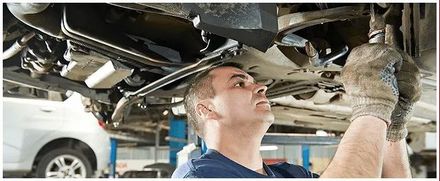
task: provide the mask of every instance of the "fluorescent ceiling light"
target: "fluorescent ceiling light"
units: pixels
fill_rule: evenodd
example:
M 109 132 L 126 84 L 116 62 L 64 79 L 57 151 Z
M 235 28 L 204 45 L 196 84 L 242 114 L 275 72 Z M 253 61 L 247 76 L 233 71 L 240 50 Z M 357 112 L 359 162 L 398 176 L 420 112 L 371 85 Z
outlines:
M 328 133 L 322 130 L 317 130 L 316 133 L 317 136 L 328 136 Z
M 278 150 L 278 146 L 272 145 L 264 145 L 266 146 L 262 146 L 260 147 L 260 151 L 271 151 Z

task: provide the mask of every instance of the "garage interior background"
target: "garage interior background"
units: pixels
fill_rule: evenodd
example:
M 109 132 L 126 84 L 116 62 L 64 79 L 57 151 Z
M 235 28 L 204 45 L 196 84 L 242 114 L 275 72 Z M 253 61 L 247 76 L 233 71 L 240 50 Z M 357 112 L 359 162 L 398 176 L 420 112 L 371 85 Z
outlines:
M 301 165 L 320 174 L 333 157 L 339 141 L 349 124 L 350 107 L 339 79 L 339 74 L 351 49 L 368 41 L 369 23 L 373 12 L 385 17 L 388 29 L 387 40 L 410 54 L 422 71 L 423 94 L 415 109 L 414 116 L 408 124 L 410 133 L 408 139 L 413 176 L 420 178 L 437 178 L 438 140 L 438 94 L 437 90 L 438 42 L 438 2 L 431 3 L 357 3 L 353 4 L 335 3 L 294 3 L 264 4 L 240 3 L 229 4 L 165 3 L 3 3 L 3 148 L 3 177 L 39 177 L 52 176 L 157 178 L 170 176 L 177 165 L 206 151 L 204 144 L 187 124 L 182 104 L 182 96 L 190 78 L 196 73 L 218 63 L 231 62 L 239 64 L 259 82 L 269 86 L 268 94 L 276 120 L 263 140 L 262 155 L 266 163 L 285 161 Z M 59 166 L 57 160 L 68 160 L 65 167 Z M 57 157 L 64 154 L 75 157 Z

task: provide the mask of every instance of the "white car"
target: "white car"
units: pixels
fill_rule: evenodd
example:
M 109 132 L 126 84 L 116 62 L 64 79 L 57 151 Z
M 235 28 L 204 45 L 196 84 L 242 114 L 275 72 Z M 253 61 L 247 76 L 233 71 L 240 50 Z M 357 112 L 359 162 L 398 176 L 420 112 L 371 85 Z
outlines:
M 79 178 L 99 176 L 97 173 L 108 167 L 110 156 L 110 137 L 98 120 L 93 114 L 84 111 L 84 107 L 81 102 L 81 95 L 77 93 L 73 93 L 66 99 L 62 101 L 66 96 L 59 93 L 40 90 L 32 88 L 10 86 L 11 84 L 4 81 L 3 114 L 3 171 L 4 177 L 14 177 L 18 174 L 25 176 L 38 177 L 71 178 Z M 58 101 L 54 101 L 54 99 L 58 98 Z

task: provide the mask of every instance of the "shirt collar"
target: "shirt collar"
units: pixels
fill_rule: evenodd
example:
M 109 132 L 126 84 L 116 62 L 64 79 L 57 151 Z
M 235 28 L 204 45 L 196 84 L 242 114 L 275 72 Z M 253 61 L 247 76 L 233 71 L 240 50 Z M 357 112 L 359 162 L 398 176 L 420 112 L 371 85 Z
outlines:
M 212 149 L 207 149 L 206 153 L 204 154 L 216 154 L 220 156 L 222 160 L 227 160 L 225 161 L 233 162 L 241 166 L 242 167 L 247 169 L 253 171 L 253 170 L 250 169 L 245 167 L 242 165 L 228 158 L 216 150 Z M 268 177 L 276 177 L 276 176 L 272 170 L 263 162 L 263 168 L 267 174 Z M 265 176 L 267 175 L 263 175 L 259 173 L 254 171 L 255 173 L 261 176 Z

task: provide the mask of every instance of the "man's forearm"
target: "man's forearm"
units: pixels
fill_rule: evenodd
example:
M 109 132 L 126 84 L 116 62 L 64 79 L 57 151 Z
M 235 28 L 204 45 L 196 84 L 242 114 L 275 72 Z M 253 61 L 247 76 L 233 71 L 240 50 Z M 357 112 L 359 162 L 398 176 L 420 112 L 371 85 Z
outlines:
M 320 178 L 378 178 L 381 176 L 384 153 L 384 148 L 386 132 L 386 125 L 384 121 L 378 118 L 370 116 L 362 116 L 355 119 L 350 125 L 340 143 L 334 157 L 329 165 Z
M 407 145 L 405 139 L 404 139 L 397 142 L 393 142 L 387 141 L 385 144 L 385 154 L 383 166 L 383 170 L 382 177 L 385 178 L 411 178 L 411 174 L 408 157 L 407 149 Z

